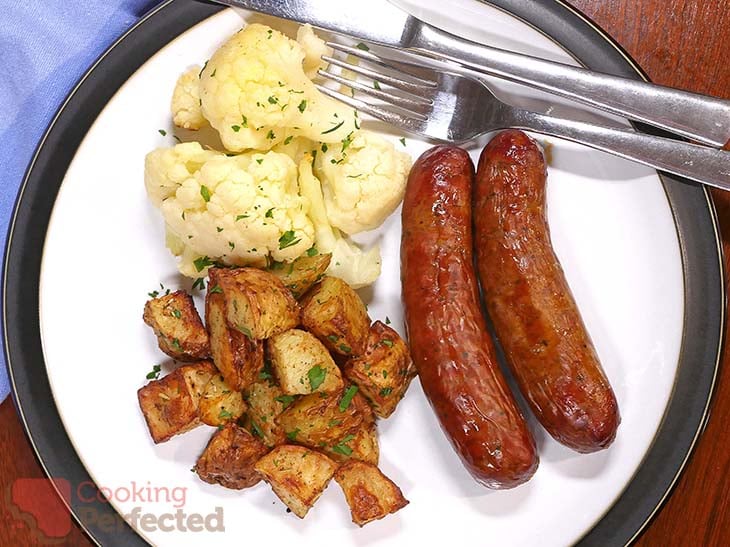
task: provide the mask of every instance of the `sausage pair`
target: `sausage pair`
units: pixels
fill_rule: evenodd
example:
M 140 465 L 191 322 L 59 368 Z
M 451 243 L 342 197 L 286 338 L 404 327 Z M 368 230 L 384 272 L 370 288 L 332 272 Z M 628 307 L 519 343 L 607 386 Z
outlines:
M 459 148 L 442 146 L 427 151 L 413 166 L 404 198 L 402 224 L 401 271 L 408 337 L 422 386 L 445 431 L 468 470 L 480 482 L 491 488 L 511 488 L 528 480 L 536 471 L 538 460 L 535 444 L 523 417 L 501 373 L 481 311 L 472 250 L 476 248 L 479 274 L 487 309 L 518 385 L 542 425 L 559 441 L 582 453 L 604 448 L 613 440 L 619 421 L 617 402 L 604 374 L 551 245 L 545 212 L 546 165 L 538 146 L 522 132 L 510 130 L 498 134 L 483 151 L 476 177 L 469 155 Z

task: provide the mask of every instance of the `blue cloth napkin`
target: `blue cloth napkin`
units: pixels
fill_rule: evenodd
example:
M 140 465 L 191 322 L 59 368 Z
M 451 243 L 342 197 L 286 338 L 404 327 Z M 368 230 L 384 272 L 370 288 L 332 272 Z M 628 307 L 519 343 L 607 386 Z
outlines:
M 0 79 L 0 151 L 0 166 L 2 170 L 2 191 L 0 195 L 0 232 L 4 242 L 17 193 L 26 168 L 43 133 L 63 100 L 94 60 L 143 14 L 160 0 L 0 0 L 0 57 L 3 67 L 3 75 Z M 0 401 L 4 400 L 10 391 L 4 356 L 0 356 Z

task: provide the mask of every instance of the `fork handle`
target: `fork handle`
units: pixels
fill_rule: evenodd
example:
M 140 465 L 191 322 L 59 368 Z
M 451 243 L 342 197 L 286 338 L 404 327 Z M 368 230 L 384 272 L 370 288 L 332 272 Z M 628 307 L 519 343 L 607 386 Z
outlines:
M 730 152 L 651 135 L 554 117 L 522 110 L 515 110 L 509 127 L 528 130 L 569 140 L 670 173 L 725 190 L 730 190 Z
M 603 110 L 652 125 L 718 148 L 730 145 L 730 101 L 656 85 L 647 82 L 618 77 L 511 52 L 469 41 L 423 23 L 410 37 L 409 46 L 433 58 L 454 63 L 480 73 L 493 75 L 575 100 Z

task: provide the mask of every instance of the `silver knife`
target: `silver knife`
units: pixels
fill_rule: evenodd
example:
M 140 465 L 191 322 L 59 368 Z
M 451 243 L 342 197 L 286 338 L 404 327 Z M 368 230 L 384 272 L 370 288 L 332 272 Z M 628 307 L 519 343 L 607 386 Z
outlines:
M 213 0 L 218 3 L 242 8 L 298 22 L 381 45 L 418 52 L 435 59 L 455 64 L 467 72 L 493 75 L 587 104 L 593 107 L 664 129 L 714 147 L 730 146 L 730 101 L 596 72 L 484 45 L 458 37 L 415 18 L 386 0 Z

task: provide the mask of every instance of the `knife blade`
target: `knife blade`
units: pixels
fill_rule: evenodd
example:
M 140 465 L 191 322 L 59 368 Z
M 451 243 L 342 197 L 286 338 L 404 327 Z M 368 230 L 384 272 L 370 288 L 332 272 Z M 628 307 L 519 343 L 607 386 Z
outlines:
M 441 62 L 446 69 L 480 78 L 486 75 L 499 77 L 589 105 L 632 120 L 640 121 L 717 148 L 730 147 L 730 101 L 657 85 L 644 81 L 623 78 L 488 46 L 458 37 L 417 19 L 386 0 L 212 0 L 217 3 L 233 6 L 303 23 L 365 41 L 422 54 Z

